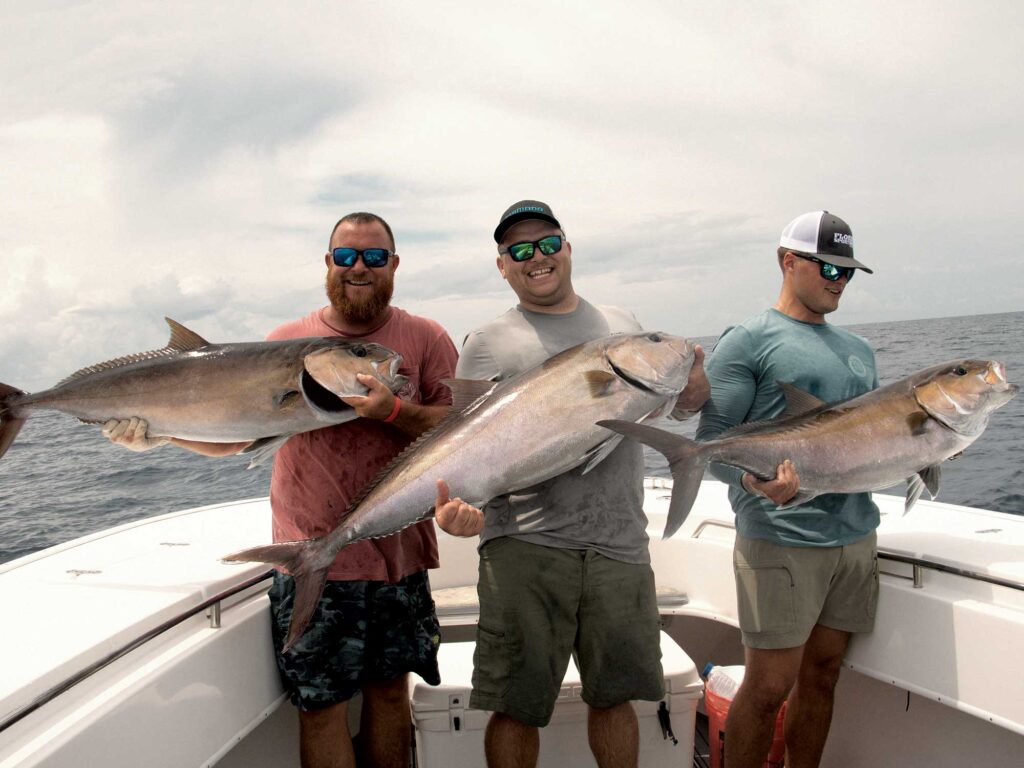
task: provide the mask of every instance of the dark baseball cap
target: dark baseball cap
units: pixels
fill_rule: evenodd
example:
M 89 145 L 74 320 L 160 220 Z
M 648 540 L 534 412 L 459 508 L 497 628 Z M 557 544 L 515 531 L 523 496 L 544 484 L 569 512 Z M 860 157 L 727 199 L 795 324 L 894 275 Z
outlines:
M 561 229 L 561 225 L 547 204 L 536 200 L 521 200 L 511 205 L 502 215 L 498 225 L 494 232 L 495 243 L 500 243 L 506 232 L 513 226 L 523 221 L 535 219 L 546 221 Z
M 822 260 L 840 267 L 857 268 L 869 273 L 874 271 L 854 258 L 853 240 L 852 231 L 845 221 L 825 210 L 802 214 L 790 222 L 783 231 L 779 243 L 780 247 L 797 252 L 818 257 Z

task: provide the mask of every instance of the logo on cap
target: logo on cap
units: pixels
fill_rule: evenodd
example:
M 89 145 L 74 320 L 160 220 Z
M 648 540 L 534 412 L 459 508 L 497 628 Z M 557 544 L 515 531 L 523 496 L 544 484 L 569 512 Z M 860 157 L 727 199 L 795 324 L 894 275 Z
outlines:
M 838 233 L 834 233 L 834 243 L 839 243 L 853 247 L 853 238 L 851 234 L 846 234 L 836 232 Z

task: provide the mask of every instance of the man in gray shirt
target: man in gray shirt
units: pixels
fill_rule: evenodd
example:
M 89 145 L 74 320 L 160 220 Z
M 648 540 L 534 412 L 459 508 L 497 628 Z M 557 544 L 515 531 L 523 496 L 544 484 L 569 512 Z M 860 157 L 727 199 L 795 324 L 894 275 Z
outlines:
M 480 549 L 479 585 L 480 611 L 470 706 L 492 711 L 484 742 L 489 766 L 535 765 L 539 754 L 539 731 L 550 719 L 570 654 L 576 657 L 583 685 L 583 700 L 589 705 L 588 728 L 590 745 L 599 766 L 637 764 L 639 739 L 632 699 L 658 700 L 663 694 L 658 613 L 642 504 L 643 454 L 638 444 L 626 440 L 584 477 L 580 468 L 485 504 Z M 457 370 L 457 377 L 499 381 L 527 370 L 562 350 L 613 333 L 643 330 L 629 311 L 592 305 L 574 293 L 571 278 L 571 246 L 549 205 L 526 199 L 506 209 L 494 234 L 498 247 L 497 268 L 518 296 L 520 304 L 466 337 Z M 675 412 L 699 410 L 709 393 L 699 346 L 696 361 Z

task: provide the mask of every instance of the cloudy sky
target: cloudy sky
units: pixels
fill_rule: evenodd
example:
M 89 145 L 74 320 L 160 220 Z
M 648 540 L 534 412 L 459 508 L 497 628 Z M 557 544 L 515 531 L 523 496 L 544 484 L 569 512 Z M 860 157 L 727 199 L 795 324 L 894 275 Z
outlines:
M 514 297 L 495 269 L 491 232 L 503 208 L 528 196 L 550 202 L 573 243 L 575 288 L 592 301 L 627 306 L 648 327 L 694 336 L 714 334 L 775 300 L 779 278 L 773 252 L 785 222 L 803 211 L 826 207 L 852 224 L 858 258 L 876 269 L 873 276 L 859 274 L 834 321 L 852 323 L 1024 310 L 1020 248 L 1024 166 L 1023 9 L 1017 2 L 710 3 L 681 1 L 489 2 L 69 2 L 34 0 L 0 5 L 0 328 L 0 381 L 31 390 L 46 387 L 81 366 L 165 343 L 164 315 L 185 323 L 212 341 L 251 340 L 323 303 L 323 254 L 333 221 L 352 210 L 373 210 L 392 222 L 402 260 L 396 279 L 396 304 L 442 321 L 455 339 L 512 305 Z

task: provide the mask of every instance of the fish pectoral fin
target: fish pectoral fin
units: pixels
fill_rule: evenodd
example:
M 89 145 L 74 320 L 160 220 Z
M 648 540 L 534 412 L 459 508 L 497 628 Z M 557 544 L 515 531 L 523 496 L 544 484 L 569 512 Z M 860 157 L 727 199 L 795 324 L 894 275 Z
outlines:
M 783 505 L 778 505 L 777 509 L 782 510 L 789 509 L 804 504 L 820 495 L 820 492 L 806 489 L 799 489 L 796 495 Z
M 171 330 L 171 335 L 168 343 L 167 348 L 172 350 L 185 352 L 209 346 L 209 342 L 197 334 L 171 318 L 164 317 Z
M 923 411 L 914 410 L 907 418 L 907 423 L 912 436 L 917 437 L 923 435 L 927 432 L 927 425 L 930 418 L 928 414 Z
M 583 460 L 587 463 L 581 474 L 585 475 L 604 460 L 618 445 L 621 441 L 623 436 L 621 434 L 617 434 L 606 440 L 584 455 Z
M 620 380 L 615 375 L 608 371 L 602 370 L 589 370 L 584 372 L 583 376 L 588 386 L 591 397 L 596 399 L 605 397 L 611 395 L 614 390 L 614 385 Z
M 462 413 L 481 398 L 488 394 L 497 386 L 497 382 L 473 379 L 445 379 L 441 382 L 450 388 L 453 396 L 452 413 Z
M 775 381 L 784 394 L 786 402 L 786 407 L 780 417 L 787 417 L 801 415 L 826 405 L 825 401 L 789 383 Z
M 251 469 L 261 464 L 276 453 L 292 435 L 292 433 L 287 434 L 258 439 L 245 448 L 239 453 L 246 454 L 250 454 L 250 461 L 247 468 Z
M 933 499 L 937 498 L 940 484 L 941 472 L 940 464 L 933 464 L 919 471 L 918 476 L 920 477 L 928 491 L 931 498 Z

